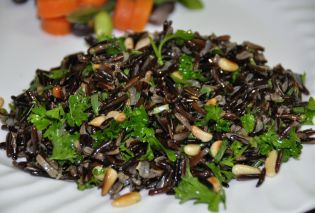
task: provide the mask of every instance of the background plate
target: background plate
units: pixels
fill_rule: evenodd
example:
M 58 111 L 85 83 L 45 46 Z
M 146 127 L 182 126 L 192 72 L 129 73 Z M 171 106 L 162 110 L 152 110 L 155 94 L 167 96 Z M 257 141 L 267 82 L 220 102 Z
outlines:
M 315 95 L 314 75 L 315 65 L 315 2 L 311 0 L 227 0 L 223 1 L 213 0 L 204 0 L 206 7 L 203 11 L 189 11 L 179 6 L 171 17 L 175 29 L 192 29 L 208 35 L 213 32 L 217 34 L 230 34 L 234 41 L 250 40 L 266 47 L 266 55 L 270 65 L 275 65 L 281 62 L 285 67 L 290 68 L 296 72 L 307 72 L 307 84 L 311 91 L 312 95 Z M 12 168 L 11 163 L 1 150 L 0 155 L 0 212 L 4 213 L 29 212 L 35 213 L 66 212 L 108 212 L 115 213 L 127 211 L 140 213 L 173 212 L 208 212 L 205 205 L 194 206 L 191 201 L 183 205 L 179 205 L 177 200 L 171 196 L 161 195 L 149 198 L 144 191 L 142 202 L 126 209 L 113 209 L 107 197 L 101 197 L 99 190 L 89 190 L 82 192 L 76 191 L 76 185 L 66 182 L 34 177 Z M 18 6 L 8 1 L 1 0 L 0 5 L 0 93 L 8 101 L 11 95 L 20 93 L 23 89 L 27 88 L 34 75 L 36 68 L 48 69 L 58 65 L 64 56 L 74 52 L 85 51 L 86 47 L 83 40 L 74 36 L 58 37 L 49 36 L 40 30 L 38 20 L 36 20 L 34 2 L 30 1 L 25 5 Z M 315 171 L 313 165 L 315 161 L 315 146 L 305 146 L 300 160 L 291 160 L 286 164 L 282 166 L 280 174 L 273 178 L 268 178 L 260 188 L 255 188 L 255 182 L 232 182 L 230 188 L 226 190 L 227 196 L 227 210 L 221 208 L 222 212 L 237 212 L 241 213 L 264 212 L 302 212 L 315 207 Z M 5 133 L 0 131 L 0 140 L 5 140 Z M 161 28 L 149 26 L 148 30 L 156 30 Z

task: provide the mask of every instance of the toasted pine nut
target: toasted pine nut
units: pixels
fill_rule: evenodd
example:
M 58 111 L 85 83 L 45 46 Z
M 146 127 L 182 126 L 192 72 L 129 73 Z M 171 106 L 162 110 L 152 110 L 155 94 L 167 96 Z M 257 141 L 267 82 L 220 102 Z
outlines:
M 213 189 L 215 192 L 219 192 L 221 189 L 221 184 L 219 180 L 214 176 L 210 177 L 207 179 L 208 182 L 212 184 L 213 188 Z
M 134 41 L 131 37 L 127 37 L 124 42 L 124 44 L 126 49 L 133 49 L 134 47 Z
M 144 37 L 146 38 L 143 38 L 136 43 L 135 49 L 138 50 L 149 45 L 150 43 L 149 37 Z
M 2 109 L 4 104 L 4 100 L 1 96 L 0 98 L 0 109 Z
M 232 173 L 237 176 L 242 175 L 243 175 L 260 174 L 261 172 L 259 168 L 254 167 L 246 165 L 241 164 L 238 164 L 234 165 L 232 169 Z
M 191 156 L 195 156 L 199 154 L 201 149 L 200 145 L 196 144 L 188 144 L 184 146 L 184 151 L 187 155 Z
M 94 71 L 97 70 L 101 68 L 101 64 L 94 64 L 93 62 L 92 67 L 92 68 Z
M 106 116 L 102 115 L 95 118 L 89 122 L 89 126 L 90 125 L 97 127 L 100 127 L 104 121 L 110 118 L 112 118 L 118 122 L 123 122 L 126 118 L 126 116 L 124 112 L 114 111 L 110 111 Z
M 239 67 L 238 64 L 235 63 L 225 58 L 221 58 L 218 60 L 218 64 L 221 69 L 225 71 L 232 72 L 237 71 Z
M 106 116 L 102 115 L 100 116 L 99 116 L 90 121 L 89 124 L 90 125 L 97 127 L 100 127 L 102 124 L 107 118 Z
M 191 129 L 193 135 L 197 138 L 203 142 L 207 142 L 211 140 L 213 136 L 212 134 L 204 131 L 198 127 L 194 125 L 193 125 Z
M 208 100 L 205 105 L 211 106 L 215 106 L 217 103 L 217 99 L 216 98 L 212 98 Z
M 116 120 L 118 122 L 123 122 L 126 118 L 126 116 L 124 112 L 115 111 L 111 111 L 106 115 L 107 119 L 110 118 L 114 118 L 114 120 Z
M 112 206 L 117 207 L 126 207 L 134 204 L 140 201 L 141 200 L 141 196 L 139 192 L 130 192 L 128 193 L 123 195 L 117 198 L 112 202 Z
M 219 151 L 223 142 L 222 140 L 218 140 L 216 141 L 212 144 L 210 148 L 210 152 L 213 158 L 214 157 L 215 157 Z
M 126 116 L 124 112 L 119 113 L 116 117 L 113 118 L 118 122 L 123 122 L 126 118 Z
M 268 155 L 265 161 L 266 174 L 268 177 L 272 177 L 276 175 L 276 169 L 275 171 L 277 158 L 278 156 L 278 152 L 276 150 L 272 150 Z
M 103 196 L 107 194 L 117 179 L 118 178 L 118 174 L 117 171 L 111 168 L 108 168 L 105 173 L 103 181 L 102 190 L 101 195 Z

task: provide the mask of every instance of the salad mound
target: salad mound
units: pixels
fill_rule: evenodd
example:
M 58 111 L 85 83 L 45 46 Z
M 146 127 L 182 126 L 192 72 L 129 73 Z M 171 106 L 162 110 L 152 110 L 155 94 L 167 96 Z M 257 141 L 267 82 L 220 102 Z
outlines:
M 197 203 L 205 203 L 210 211 L 218 211 L 221 203 L 225 202 L 224 188 L 233 180 L 256 180 L 259 187 L 267 177 L 275 176 L 279 171 L 281 164 L 292 158 L 298 159 L 304 143 L 313 144 L 315 131 L 311 129 L 301 130 L 303 124 L 311 124 L 315 113 L 315 101 L 311 96 L 308 101 L 302 101 L 302 95 L 310 95 L 305 85 L 305 75 L 295 73 L 279 65 L 272 67 L 268 66 L 263 47 L 248 41 L 238 44 L 231 41 L 228 35 L 201 35 L 197 32 L 180 30 L 174 31 L 170 23 L 166 22 L 162 31 L 151 34 L 147 32 L 131 33 L 121 37 L 104 37 L 100 40 L 90 37 L 88 41 L 90 45 L 86 53 L 76 53 L 65 57 L 59 66 L 48 71 L 38 69 L 30 87 L 17 96 L 13 96 L 9 112 L 1 108 L 2 129 L 8 131 L 6 139 L 0 146 L 13 161 L 14 166 L 33 175 L 76 182 L 79 190 L 84 190 L 95 187 L 100 188 L 102 196 L 109 195 L 113 200 L 112 206 L 128 206 L 142 199 L 138 191 L 147 190 L 149 195 L 172 194 L 182 203 L 192 199 Z M 126 190 L 131 192 L 122 195 Z

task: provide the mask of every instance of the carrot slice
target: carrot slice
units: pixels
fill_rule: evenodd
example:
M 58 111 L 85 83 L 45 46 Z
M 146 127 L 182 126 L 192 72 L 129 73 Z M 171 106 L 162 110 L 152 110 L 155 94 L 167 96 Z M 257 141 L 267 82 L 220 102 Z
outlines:
M 42 22 L 41 26 L 44 31 L 50 34 L 55 35 L 65 35 L 70 33 L 71 31 L 70 23 L 67 21 L 65 17 L 60 17 L 58 18 L 42 19 Z
M 37 0 L 37 12 L 39 17 L 44 18 L 54 18 L 64 16 L 68 14 L 77 8 L 78 8 L 79 4 L 78 0 Z
M 113 22 L 116 29 L 123 30 L 127 30 L 130 28 L 132 19 L 133 12 L 136 0 L 117 0 L 116 3 L 116 4 L 113 17 Z
M 142 31 L 147 23 L 150 16 L 153 5 L 153 0 L 135 0 L 135 4 L 132 17 L 131 20 L 131 27 L 130 27 L 133 31 L 138 32 Z
M 80 7 L 81 6 L 92 6 L 99 7 L 105 5 L 107 2 L 107 0 L 79 0 Z

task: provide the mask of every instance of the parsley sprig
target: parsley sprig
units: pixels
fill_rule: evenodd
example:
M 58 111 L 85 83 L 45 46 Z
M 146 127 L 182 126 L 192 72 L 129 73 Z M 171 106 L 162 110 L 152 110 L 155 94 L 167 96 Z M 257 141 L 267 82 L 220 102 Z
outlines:
M 155 43 L 151 37 L 149 37 L 153 50 L 157 58 L 158 63 L 159 65 L 163 65 L 164 64 L 162 54 L 163 46 L 169 41 L 173 39 L 183 40 L 184 41 L 191 40 L 194 36 L 195 35 L 191 31 L 177 30 L 176 32 L 172 34 L 168 34 L 164 36 L 164 37 L 161 41 L 158 46 Z
M 191 173 L 189 168 L 187 167 L 185 176 L 183 176 L 181 181 L 177 187 L 175 188 L 176 198 L 180 199 L 180 203 L 182 203 L 186 202 L 190 200 L 195 200 L 195 204 L 204 203 L 208 205 L 208 210 L 213 211 L 217 212 L 219 209 L 219 205 L 221 202 L 225 203 L 225 195 L 223 190 L 216 192 L 210 189 L 199 181 L 198 178 L 194 177 Z

